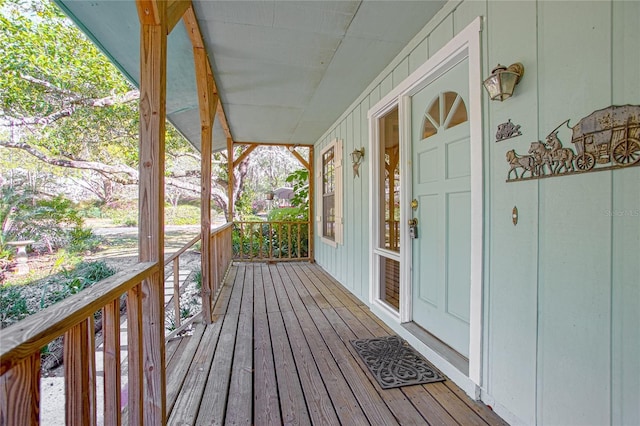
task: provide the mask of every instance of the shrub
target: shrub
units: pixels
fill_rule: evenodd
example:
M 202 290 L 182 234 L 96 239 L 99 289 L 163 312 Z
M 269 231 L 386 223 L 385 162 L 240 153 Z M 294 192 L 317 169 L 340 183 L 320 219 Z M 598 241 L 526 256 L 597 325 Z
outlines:
M 32 313 L 28 308 L 27 301 L 25 297 L 17 286 L 8 285 L 6 286 L 0 286 L 0 329 L 5 327 L 26 317 Z
M 0 286 L 0 328 L 3 328 L 20 320 L 38 311 L 54 304 L 72 295 L 77 293 L 114 274 L 115 270 L 104 263 L 105 262 L 82 262 L 70 269 L 62 268 L 61 272 L 50 276 L 43 280 L 20 285 L 12 285 Z M 57 262 L 63 262 L 64 255 Z

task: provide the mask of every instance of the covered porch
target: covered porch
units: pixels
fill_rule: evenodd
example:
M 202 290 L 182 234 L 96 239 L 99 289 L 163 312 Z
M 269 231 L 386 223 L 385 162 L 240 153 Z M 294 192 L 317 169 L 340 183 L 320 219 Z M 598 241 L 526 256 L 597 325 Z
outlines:
M 167 344 L 167 424 L 364 424 L 383 425 L 400 424 L 433 424 L 496 425 L 505 423 L 485 405 L 473 401 L 451 381 L 382 390 L 348 341 L 355 339 L 386 336 L 394 333 L 359 300 L 315 264 L 293 262 L 272 264 L 235 262 L 231 267 L 213 311 L 213 324 L 195 323 L 191 335 L 172 339 Z

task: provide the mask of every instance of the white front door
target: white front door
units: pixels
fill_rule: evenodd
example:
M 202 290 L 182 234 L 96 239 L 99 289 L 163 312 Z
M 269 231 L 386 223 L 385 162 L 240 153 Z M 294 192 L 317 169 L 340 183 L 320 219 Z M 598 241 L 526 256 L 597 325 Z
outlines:
M 464 356 L 469 358 L 470 294 L 471 270 L 471 185 L 469 106 L 469 80 L 468 59 L 467 57 L 411 97 L 411 130 L 412 198 L 419 202 L 412 215 L 417 221 L 418 237 L 412 241 L 412 320 Z

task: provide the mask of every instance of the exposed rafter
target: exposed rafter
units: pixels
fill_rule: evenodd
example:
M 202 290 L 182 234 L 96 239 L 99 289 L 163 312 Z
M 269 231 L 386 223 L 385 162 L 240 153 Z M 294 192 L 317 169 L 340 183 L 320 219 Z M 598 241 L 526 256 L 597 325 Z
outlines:
M 157 0 L 136 0 L 136 7 L 137 5 L 139 19 L 141 24 L 146 25 L 159 25 L 161 21 Z
M 241 153 L 239 157 L 233 161 L 233 166 L 234 168 L 238 166 L 238 164 L 239 164 L 259 146 L 257 145 L 249 145 L 247 149 Z
M 192 5 L 186 9 L 186 10 L 182 18 L 194 49 L 200 48 L 206 51 L 202 35 Z M 225 133 L 225 136 L 233 141 L 233 139 L 222 103 L 218 97 L 217 113 L 220 123 Z M 218 95 L 217 87 L 210 63 L 207 59 L 207 73 L 211 74 L 213 81 L 213 94 Z
M 175 26 L 182 18 L 185 13 L 191 6 L 191 0 L 169 0 L 167 4 L 167 32 L 170 33 Z

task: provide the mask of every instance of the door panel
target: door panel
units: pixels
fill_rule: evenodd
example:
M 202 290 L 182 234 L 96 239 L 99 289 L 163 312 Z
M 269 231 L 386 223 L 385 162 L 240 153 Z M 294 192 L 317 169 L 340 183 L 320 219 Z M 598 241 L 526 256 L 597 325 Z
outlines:
M 418 219 L 419 236 L 412 243 L 412 275 L 413 321 L 421 326 L 463 355 L 469 357 L 469 310 L 471 246 L 470 242 L 471 228 L 469 125 L 466 106 L 468 102 L 468 60 L 465 59 L 414 95 L 411 100 L 412 132 L 412 198 L 420 201 L 413 217 Z

